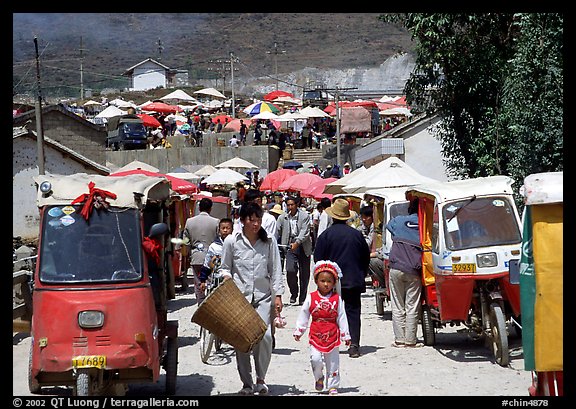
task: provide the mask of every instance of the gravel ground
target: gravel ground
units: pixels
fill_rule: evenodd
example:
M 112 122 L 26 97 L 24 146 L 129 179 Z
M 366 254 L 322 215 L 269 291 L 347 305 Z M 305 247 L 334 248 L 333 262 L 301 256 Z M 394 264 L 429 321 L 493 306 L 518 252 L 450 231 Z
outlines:
M 435 346 L 415 349 L 400 349 L 392 347 L 393 338 L 390 308 L 387 304 L 384 316 L 377 315 L 372 289 L 368 288 L 362 299 L 361 358 L 351 358 L 347 355 L 345 345 L 340 348 L 340 363 L 341 379 L 340 396 L 508 396 L 527 397 L 530 384 L 530 372 L 524 370 L 521 339 L 510 337 L 511 358 L 509 367 L 502 367 L 495 363 L 491 353 L 481 342 L 470 339 L 465 333 L 459 332 L 463 327 L 447 327 L 437 333 Z M 241 387 L 235 361 L 234 350 L 227 344 L 205 364 L 201 362 L 199 351 L 199 326 L 189 321 L 196 308 L 194 290 L 190 287 L 187 292 L 178 294 L 169 304 L 169 319 L 177 319 L 179 323 L 179 354 L 177 396 L 235 396 Z M 276 330 L 276 346 L 266 380 L 272 396 L 319 396 L 314 390 L 314 381 L 309 362 L 307 336 L 297 343 L 291 335 L 300 306 L 284 306 L 284 313 L 288 322 L 287 328 Z M 18 396 L 30 395 L 27 385 L 27 370 L 30 336 L 25 333 L 13 333 L 13 395 Z M 164 390 L 164 373 L 157 384 L 131 385 L 126 396 L 162 395 Z M 43 395 L 69 395 L 70 391 L 62 387 L 43 389 Z M 419 339 L 423 335 L 419 326 Z M 289 299 L 285 293 L 285 303 Z

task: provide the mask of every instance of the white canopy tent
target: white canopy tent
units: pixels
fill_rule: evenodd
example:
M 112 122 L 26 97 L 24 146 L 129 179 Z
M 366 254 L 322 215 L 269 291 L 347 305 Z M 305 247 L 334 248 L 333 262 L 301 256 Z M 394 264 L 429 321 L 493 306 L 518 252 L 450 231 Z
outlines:
M 317 107 L 308 106 L 299 111 L 300 114 L 305 115 L 310 118 L 321 117 L 331 117 L 330 115 L 319 108 Z
M 160 98 L 160 100 L 167 101 L 172 101 L 176 102 L 181 101 L 186 101 L 194 103 L 198 103 L 197 99 L 191 96 L 184 91 L 178 89 Z
M 212 96 L 218 98 L 226 99 L 226 96 L 214 88 L 205 88 L 194 92 L 194 94 L 205 95 Z
M 257 169 L 258 167 L 250 162 L 243 159 L 239 157 L 235 157 L 231 159 L 221 163 L 215 166 L 216 168 L 249 169 Z
M 390 157 L 372 166 L 341 188 L 345 193 L 363 193 L 370 189 L 374 189 L 390 187 L 395 187 L 410 186 L 423 183 L 438 182 L 436 179 L 430 178 L 419 173 L 397 157 Z
M 208 185 L 234 185 L 238 182 L 247 180 L 247 177 L 231 169 L 227 168 L 221 168 L 209 176 L 205 178 L 202 182 Z

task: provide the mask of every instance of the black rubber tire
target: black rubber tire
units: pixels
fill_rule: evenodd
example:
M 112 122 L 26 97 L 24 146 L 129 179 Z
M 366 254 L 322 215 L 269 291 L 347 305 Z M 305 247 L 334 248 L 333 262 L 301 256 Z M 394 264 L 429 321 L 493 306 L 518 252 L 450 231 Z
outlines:
M 32 377 L 32 351 L 33 347 L 31 344 L 29 353 L 28 374 L 28 383 L 29 391 L 34 394 L 38 394 L 41 392 L 41 388 L 38 383 L 36 379 Z
M 508 339 L 504 314 L 500 305 L 494 302 L 490 306 L 490 323 L 491 333 L 490 340 L 491 348 L 497 363 L 501 366 L 506 367 L 509 363 L 509 352 Z
M 165 391 L 167 395 L 175 395 L 176 391 L 177 378 L 178 356 L 178 340 L 175 336 L 174 338 L 169 337 L 167 340 L 167 351 L 165 371 L 166 371 L 166 378 Z
M 431 346 L 435 345 L 435 334 L 434 325 L 431 314 L 430 309 L 427 305 L 422 305 L 422 316 L 421 321 L 422 329 L 424 344 L 427 346 Z
M 91 396 L 91 387 L 90 382 L 91 384 L 91 378 L 88 370 L 84 369 L 79 369 L 78 372 L 76 382 L 76 396 Z

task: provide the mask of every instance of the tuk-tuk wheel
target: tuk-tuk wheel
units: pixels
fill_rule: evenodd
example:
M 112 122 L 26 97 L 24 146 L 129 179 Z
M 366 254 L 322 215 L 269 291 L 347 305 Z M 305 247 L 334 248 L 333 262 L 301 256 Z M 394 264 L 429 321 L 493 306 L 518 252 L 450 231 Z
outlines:
M 167 337 L 167 349 L 165 365 L 166 377 L 166 382 L 165 389 L 167 395 L 175 395 L 176 391 L 177 372 L 178 360 L 178 341 L 177 337 Z
M 37 394 L 41 393 L 41 388 L 36 380 L 32 375 L 32 352 L 33 346 L 31 345 L 29 353 L 28 375 L 28 384 L 30 393 Z
M 493 353 L 497 363 L 501 366 L 506 367 L 509 363 L 509 350 L 505 318 L 501 306 L 497 303 L 493 302 L 490 306 L 490 325 L 491 331 L 490 340 Z
M 435 335 L 434 326 L 429 306 L 423 304 L 422 309 L 422 317 L 421 321 L 424 343 L 427 346 L 431 346 L 435 344 Z

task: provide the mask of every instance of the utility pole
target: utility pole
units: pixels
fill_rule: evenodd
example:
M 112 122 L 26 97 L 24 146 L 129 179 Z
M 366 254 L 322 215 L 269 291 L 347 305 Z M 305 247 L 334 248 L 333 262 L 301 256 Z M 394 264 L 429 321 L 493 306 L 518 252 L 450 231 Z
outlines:
M 162 44 L 162 42 L 160 38 L 159 37 L 157 42 L 158 46 L 158 61 L 160 61 L 162 57 L 162 52 L 164 48 Z
M 274 42 L 274 51 L 267 51 L 267 54 L 274 54 L 275 75 L 276 85 L 276 89 L 277 91 L 279 87 L 278 76 L 278 70 L 277 57 L 279 53 L 285 54 L 286 52 L 285 50 L 279 51 L 278 50 L 278 46 L 277 42 Z
M 336 130 L 337 152 L 337 164 L 340 169 L 341 163 L 341 153 L 340 130 L 340 111 L 339 102 L 340 92 L 343 91 L 358 89 L 356 87 L 352 88 L 341 88 L 337 87 L 333 89 L 325 89 L 322 91 L 334 91 L 335 93 L 336 120 Z
M 83 50 L 84 52 L 83 45 L 83 39 L 81 35 L 80 40 L 80 99 L 84 99 L 84 92 L 83 73 Z
M 232 51 L 230 51 L 230 60 L 231 68 L 230 66 L 231 72 L 231 94 L 232 118 L 235 118 L 235 103 L 234 82 L 234 63 L 235 57 Z
M 42 100 L 40 82 L 40 67 L 37 35 L 34 38 L 36 61 L 37 92 L 38 96 L 35 109 L 36 113 L 36 121 L 37 137 L 36 135 L 37 143 L 37 157 L 38 161 L 39 175 L 45 175 L 44 160 L 44 148 L 43 144 L 44 140 L 43 132 L 42 117 Z

